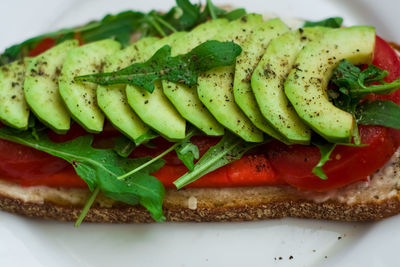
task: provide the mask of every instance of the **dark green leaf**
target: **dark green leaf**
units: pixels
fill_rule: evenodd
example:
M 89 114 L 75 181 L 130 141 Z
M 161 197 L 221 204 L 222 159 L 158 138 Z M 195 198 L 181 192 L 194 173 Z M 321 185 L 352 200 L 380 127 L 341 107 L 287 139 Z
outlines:
M 91 82 L 103 85 L 122 84 L 129 84 L 142 87 L 151 93 L 154 89 L 154 82 L 158 80 L 168 80 L 174 82 L 183 83 L 189 86 L 193 86 L 197 84 L 197 76 L 201 73 L 216 67 L 223 66 L 233 65 L 237 56 L 242 52 L 240 46 L 232 42 L 208 41 L 194 48 L 194 49 L 187 54 L 171 57 L 171 48 L 167 45 L 159 49 L 147 62 L 134 64 L 116 72 L 87 75 L 75 77 L 75 81 Z
M 385 78 L 388 74 L 388 72 L 377 67 L 373 65 L 369 65 L 367 69 L 366 69 L 360 73 L 358 78 L 359 84 L 361 87 L 365 87 L 365 85 L 367 85 L 371 84 L 375 82 L 382 82 L 384 77 Z
M 348 95 L 353 99 L 362 99 L 366 95 L 370 93 L 383 94 L 387 94 L 392 92 L 400 88 L 400 78 L 396 80 L 391 83 L 386 83 L 383 79 L 387 76 L 388 72 L 381 69 L 373 65 L 369 65 L 367 68 L 362 71 L 357 67 L 347 60 L 342 60 L 338 66 L 333 73 L 331 81 L 340 88 L 340 91 Z M 353 105 L 356 101 L 352 101 Z M 373 83 L 379 83 L 377 84 L 371 84 Z
M 333 73 L 331 81 L 337 86 L 339 87 L 339 90 L 330 94 L 333 99 L 334 105 L 352 114 L 358 123 L 363 124 L 372 124 L 385 126 L 394 125 L 395 119 L 387 118 L 391 115 L 385 110 L 393 108 L 384 104 L 372 104 L 371 106 L 367 103 L 362 104 L 359 108 L 360 101 L 369 93 L 384 94 L 390 93 L 400 88 L 400 78 L 391 83 L 384 82 L 383 79 L 387 76 L 388 72 L 381 69 L 373 65 L 370 65 L 362 71 L 347 60 L 342 60 Z M 353 133 L 354 141 L 355 145 L 361 145 L 361 140 L 359 134 L 357 125 L 355 125 Z M 363 112 L 366 112 L 364 116 Z M 377 112 L 383 112 L 380 114 Z
M 361 105 L 357 107 L 356 117 L 357 119 L 357 123 L 365 125 L 377 125 L 394 128 L 396 129 L 400 129 L 400 106 L 396 104 L 391 101 L 384 101 L 378 100 L 373 102 L 369 102 L 365 101 Z
M 359 87 L 358 79 L 361 73 L 361 71 L 358 67 L 353 65 L 350 61 L 346 60 L 342 60 L 338 66 L 334 71 L 332 76 L 331 81 L 335 84 L 340 88 L 346 88 L 344 89 L 348 91 L 351 90 L 357 90 Z
M 135 141 L 135 142 L 137 146 L 143 143 L 147 143 L 150 140 L 155 138 L 159 136 L 159 134 L 158 134 L 152 130 L 149 130 L 149 131 L 142 135 L 138 137 Z
M 304 27 L 314 27 L 319 26 L 323 27 L 336 28 L 340 28 L 343 22 L 343 18 L 339 17 L 333 17 L 318 21 L 306 21 L 303 26 Z
M 161 168 L 164 162 L 159 160 L 141 170 L 123 181 L 117 180 L 117 177 L 122 175 L 128 171 L 148 161 L 148 159 L 125 159 L 118 156 L 113 150 L 107 149 L 96 149 L 91 146 L 93 137 L 91 135 L 83 136 L 68 142 L 62 143 L 53 143 L 47 136 L 46 132 L 40 132 L 38 141 L 33 137 L 29 131 L 19 132 L 7 127 L 2 127 L 0 130 L 0 138 L 25 145 L 61 158 L 72 164 L 78 174 L 88 185 L 91 191 L 99 187 L 104 194 L 118 201 L 122 201 L 131 204 L 135 204 L 139 203 L 147 208 L 155 220 L 163 220 L 162 211 L 162 203 L 164 195 L 164 189 L 160 181 L 148 174 Z
M 229 20 L 229 21 L 236 20 L 242 17 L 247 14 L 246 10 L 242 8 L 238 8 L 231 11 L 220 16 L 220 18 L 225 18 Z
M 107 15 L 100 21 L 96 21 L 89 23 L 86 25 L 72 28 L 62 29 L 58 31 L 48 33 L 31 38 L 19 44 L 8 47 L 0 57 L 0 65 L 6 64 L 20 58 L 27 56 L 29 51 L 35 47 L 39 42 L 46 38 L 52 38 L 58 43 L 62 42 L 62 41 L 75 38 L 75 34 L 79 33 L 84 42 L 91 42 L 108 38 L 114 38 L 124 46 L 129 45 L 130 36 L 132 33 L 142 27 L 144 14 L 139 12 L 127 11 L 114 15 Z
M 179 159 L 180 159 L 189 170 L 190 171 L 192 171 L 194 166 L 194 159 L 198 159 L 199 157 L 199 150 L 197 146 L 190 142 L 190 139 L 185 142 L 181 143 L 175 150 Z
M 114 151 L 120 156 L 125 158 L 129 156 L 132 152 L 136 146 L 135 143 L 126 137 L 124 136 L 119 136 L 114 139 Z
M 318 147 L 320 151 L 321 155 L 321 158 L 317 165 L 313 168 L 312 172 L 320 178 L 324 180 L 328 178 L 323 169 L 322 168 L 326 162 L 330 160 L 330 156 L 337 144 L 327 142 L 321 138 L 317 138 L 319 139 L 312 140 L 312 144 Z
M 206 0 L 206 4 L 203 14 L 202 12 L 202 17 L 206 17 L 205 18 L 209 17 L 214 20 L 215 19 L 219 18 L 221 16 L 226 14 L 226 10 L 219 8 L 214 5 L 211 0 Z
M 182 14 L 178 19 L 181 25 L 181 29 L 184 30 L 190 29 L 194 26 L 200 15 L 200 5 L 194 5 L 188 0 L 176 0 L 177 7 L 181 9 Z
M 121 43 L 123 47 L 127 46 L 130 42 L 130 38 L 132 33 L 137 30 L 141 27 L 141 21 L 145 15 L 143 13 L 131 11 L 126 11 L 120 13 L 116 15 L 108 15 L 103 18 L 96 26 L 89 29 L 78 29 L 84 42 L 86 43 L 109 38 L 113 38 Z
M 238 159 L 240 159 L 243 154 L 249 150 L 260 144 L 258 143 L 247 143 L 242 139 L 228 132 L 227 131 L 219 143 L 209 149 L 200 159 L 194 166 L 193 171 L 189 172 L 185 174 L 174 182 L 175 186 L 179 189 L 195 181 L 204 175 L 212 171 L 230 163 Z

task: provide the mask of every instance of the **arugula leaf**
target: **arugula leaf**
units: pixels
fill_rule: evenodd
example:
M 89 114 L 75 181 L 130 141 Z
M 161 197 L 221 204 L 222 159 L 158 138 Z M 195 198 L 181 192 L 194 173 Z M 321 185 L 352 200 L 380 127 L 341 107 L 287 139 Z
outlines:
M 193 86 L 197 84 L 197 78 L 200 73 L 216 67 L 223 66 L 233 65 L 237 56 L 242 52 L 240 46 L 232 42 L 207 41 L 194 48 L 193 50 L 186 54 L 171 57 L 171 47 L 167 45 L 161 48 L 147 61 L 143 63 L 136 63 L 116 72 L 94 74 L 75 77 L 75 81 L 87 82 L 91 82 L 103 85 L 122 84 L 129 84 L 142 87 L 151 93 L 154 89 L 154 82 L 161 79 L 176 82 L 183 83 L 189 86 Z
M 235 9 L 227 13 L 221 15 L 220 18 L 225 18 L 229 20 L 230 21 L 232 21 L 240 18 L 247 14 L 246 10 L 243 8 L 237 8 L 239 9 Z
M 185 174 L 179 178 L 175 182 L 174 180 L 174 185 L 179 189 L 195 181 L 204 175 L 212 171 L 230 163 L 236 160 L 241 158 L 244 153 L 257 146 L 261 143 L 248 143 L 239 137 L 227 131 L 219 143 L 209 149 L 200 159 L 194 166 L 193 170 Z
M 328 178 L 323 169 L 322 168 L 325 163 L 330 160 L 330 156 L 337 144 L 327 142 L 321 138 L 320 139 L 314 140 L 313 139 L 312 144 L 318 147 L 320 151 L 321 155 L 321 158 L 317 165 L 312 169 L 312 172 L 320 178 L 324 180 Z
M 28 52 L 36 46 L 41 41 L 46 38 L 52 38 L 58 43 L 75 37 L 75 34 L 79 34 L 84 42 L 91 42 L 108 38 L 114 38 L 124 46 L 129 44 L 131 34 L 135 31 L 142 27 L 144 14 L 139 12 L 130 11 L 126 11 L 115 15 L 107 15 L 100 21 L 94 21 L 87 24 L 87 25 L 63 29 L 57 31 L 44 34 L 31 38 L 19 44 L 14 45 L 6 49 L 0 57 L 0 65 L 6 64 L 28 55 Z
M 400 88 L 400 78 L 390 83 L 386 83 L 383 79 L 387 76 L 388 72 L 377 67 L 373 65 L 368 65 L 368 68 L 362 71 L 357 67 L 347 60 L 343 59 L 340 63 L 334 72 L 331 81 L 338 86 L 341 90 L 341 92 L 350 95 L 351 98 L 357 98 L 362 99 L 365 95 L 370 93 L 383 94 L 387 94 L 391 93 Z M 373 83 L 379 83 L 377 84 L 371 84 Z
M 194 144 L 190 142 L 190 139 L 186 138 L 185 140 L 178 145 L 175 149 L 176 152 L 178 157 L 190 171 L 192 171 L 194 167 L 194 159 L 198 159 L 199 157 L 199 151 L 198 147 Z
M 125 158 L 129 156 L 132 152 L 136 146 L 135 143 L 128 138 L 124 136 L 119 136 L 114 139 L 114 146 L 113 150 L 120 156 Z
M 370 93 L 383 94 L 390 93 L 400 88 L 400 78 L 391 83 L 386 83 L 383 79 L 387 76 L 388 72 L 381 69 L 373 65 L 370 65 L 362 71 L 347 60 L 342 60 L 333 73 L 331 80 L 335 85 L 339 87 L 339 91 L 330 91 L 329 94 L 333 100 L 334 105 L 352 114 L 355 119 L 361 116 L 360 114 L 361 110 L 357 108 L 364 96 Z M 359 134 L 357 125 L 355 125 L 353 133 L 354 141 L 355 145 L 361 145 L 361 140 Z M 371 84 L 373 83 L 379 83 L 377 84 Z
M 98 187 L 107 197 L 133 205 L 140 204 L 147 208 L 156 221 L 164 220 L 162 213 L 162 204 L 165 191 L 161 182 L 148 174 L 157 170 L 163 166 L 164 162 L 159 160 L 143 168 L 133 176 L 129 176 L 126 180 L 121 181 L 116 178 L 131 169 L 137 167 L 148 161 L 148 158 L 136 159 L 126 159 L 119 157 L 112 149 L 96 149 L 91 146 L 93 139 L 91 135 L 83 136 L 68 142 L 62 143 L 54 143 L 49 139 L 44 131 L 38 133 L 40 139 L 36 140 L 29 131 L 22 132 L 6 127 L 0 129 L 0 138 L 25 145 L 50 154 L 63 159 L 72 164 L 77 173 L 88 185 L 90 190 L 93 191 Z
M 159 134 L 158 134 L 152 130 L 149 130 L 149 131 L 138 137 L 135 141 L 135 143 L 137 146 L 143 143 L 147 143 L 150 140 L 155 138 L 159 136 Z
M 319 26 L 323 27 L 336 28 L 340 28 L 343 22 L 343 18 L 341 17 L 331 17 L 326 19 L 318 21 L 306 21 L 303 26 L 304 27 L 314 27 Z
M 123 180 L 129 177 L 138 172 L 157 161 L 167 154 L 177 149 L 179 150 L 180 147 L 184 147 L 186 143 L 190 143 L 190 138 L 198 131 L 194 129 L 191 129 L 188 133 L 184 139 L 176 143 L 157 156 L 153 158 L 150 159 L 139 166 L 130 170 L 124 174 L 116 178 L 119 180 Z M 188 157 L 190 156 L 191 150 L 187 150 L 189 151 L 184 151 L 184 155 L 186 163 L 184 164 L 188 163 Z
M 206 4 L 203 15 L 201 16 L 205 16 L 209 15 L 213 20 L 216 19 L 222 15 L 224 15 L 226 12 L 226 10 L 218 8 L 213 4 L 211 0 L 206 0 Z
M 179 8 L 182 13 L 182 14 L 178 19 L 178 20 L 180 24 L 181 30 L 186 30 L 192 28 L 196 23 L 200 15 L 200 10 L 201 6 L 199 5 L 194 5 L 188 0 L 176 0 L 177 7 Z
M 400 106 L 396 104 L 391 101 L 386 101 L 379 100 L 371 102 L 366 101 L 357 107 L 356 113 L 357 123 L 365 125 L 377 125 L 394 128 L 396 129 L 400 129 Z
M 206 0 L 206 5 L 203 11 L 200 15 L 199 19 L 198 24 L 206 21 L 209 19 L 225 18 L 229 20 L 230 21 L 238 19 L 245 15 L 246 15 L 246 10 L 242 8 L 235 9 L 229 12 L 228 12 L 224 9 L 219 8 L 214 5 L 211 0 Z

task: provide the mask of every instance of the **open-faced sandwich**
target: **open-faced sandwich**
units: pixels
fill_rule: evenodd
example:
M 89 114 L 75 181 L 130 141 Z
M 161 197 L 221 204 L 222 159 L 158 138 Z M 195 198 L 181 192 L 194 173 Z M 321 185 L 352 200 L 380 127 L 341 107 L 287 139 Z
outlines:
M 372 26 L 343 26 L 341 17 L 315 22 L 306 21 L 299 27 L 292 27 L 279 18 L 264 19 L 260 14 L 247 14 L 243 8 L 228 11 L 215 7 L 209 0 L 204 7 L 182 0 L 167 13 L 126 11 L 83 26 L 41 35 L 8 48 L 0 57 L 0 209 L 29 216 L 71 221 L 111 222 L 192 221 L 225 221 L 256 220 L 288 216 L 349 221 L 377 220 L 400 213 L 400 131 L 400 64 L 400 60 L 392 46 L 378 36 Z

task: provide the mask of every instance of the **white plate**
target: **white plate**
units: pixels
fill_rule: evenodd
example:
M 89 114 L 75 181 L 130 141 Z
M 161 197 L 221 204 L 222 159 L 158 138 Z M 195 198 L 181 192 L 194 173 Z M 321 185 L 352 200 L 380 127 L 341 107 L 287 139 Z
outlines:
M 71 223 L 50 222 L 30 219 L 6 213 L 0 211 L 0 266 L 12 267 L 17 266 L 44 267 L 63 266 L 218 266 L 399 266 L 397 255 L 400 233 L 397 229 L 400 224 L 400 217 L 398 216 L 376 223 L 346 223 L 293 219 L 274 220 L 249 223 L 206 223 L 202 224 L 186 223 L 170 223 L 146 225 L 103 225 L 85 224 L 76 230 Z M 20 0 L 6 1 L 2 0 L 1 4 L 0 29 L 0 51 L 12 44 L 46 31 L 83 23 L 91 19 L 101 18 L 104 14 L 130 8 L 147 11 L 153 8 L 167 10 L 175 1 L 94 0 L 90 1 L 46 0 L 24 1 Z M 379 34 L 388 39 L 400 42 L 400 34 L 396 33 L 400 20 L 398 13 L 400 5 L 399 0 L 375 2 L 371 0 L 348 1 L 344 0 L 330 1 L 316 0 L 298 1 L 294 0 L 266 1 L 246 0 L 245 4 L 248 11 L 271 12 L 287 17 L 299 17 L 317 19 L 329 16 L 344 16 L 346 25 L 367 24 L 376 26 Z M 243 1 L 233 0 L 228 2 L 236 6 L 243 6 Z M 219 4 L 227 4 L 228 0 L 214 1 Z

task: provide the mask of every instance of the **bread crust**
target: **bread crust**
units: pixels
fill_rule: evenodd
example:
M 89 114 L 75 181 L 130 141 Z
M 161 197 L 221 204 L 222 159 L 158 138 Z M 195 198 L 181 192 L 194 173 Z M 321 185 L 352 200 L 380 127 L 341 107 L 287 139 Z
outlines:
M 361 203 L 349 205 L 335 201 L 328 201 L 320 203 L 308 200 L 290 200 L 286 201 L 282 200 L 248 205 L 243 204 L 227 207 L 205 207 L 194 209 L 190 209 L 186 207 L 170 205 L 164 205 L 164 214 L 168 221 L 179 222 L 217 222 L 240 221 L 251 221 L 289 217 L 343 221 L 370 221 L 379 220 L 400 213 L 400 202 L 398 196 L 378 203 Z M 81 208 L 68 205 L 59 205 L 52 203 L 42 203 L 44 204 L 26 202 L 16 199 L 0 196 L 0 209 L 6 211 L 31 217 L 36 217 L 61 221 L 75 221 L 79 215 Z M 122 205 L 109 208 L 94 207 L 90 210 L 85 219 L 85 222 L 106 223 L 145 223 L 154 222 L 147 211 L 143 208 L 139 206 L 132 206 Z

